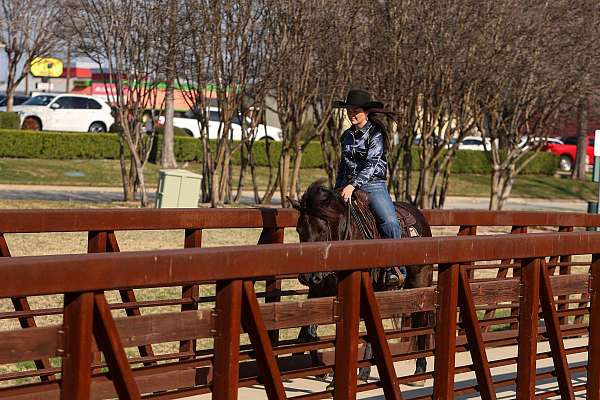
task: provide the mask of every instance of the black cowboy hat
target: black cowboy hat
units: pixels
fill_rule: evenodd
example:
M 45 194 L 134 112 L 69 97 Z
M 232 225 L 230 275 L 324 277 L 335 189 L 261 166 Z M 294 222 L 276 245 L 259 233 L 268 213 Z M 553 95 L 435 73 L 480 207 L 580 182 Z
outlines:
M 342 108 L 353 107 L 359 107 L 364 109 L 379 108 L 383 108 L 383 103 L 378 101 L 372 101 L 370 94 L 366 90 L 358 89 L 351 89 L 348 93 L 345 101 L 334 101 L 334 107 Z

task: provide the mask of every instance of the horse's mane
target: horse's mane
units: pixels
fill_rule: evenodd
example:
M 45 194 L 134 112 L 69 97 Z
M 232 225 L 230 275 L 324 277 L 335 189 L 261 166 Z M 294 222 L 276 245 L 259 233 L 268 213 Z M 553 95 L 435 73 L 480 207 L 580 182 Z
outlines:
M 326 179 L 319 179 L 310 185 L 300 200 L 300 208 L 303 213 L 323 218 L 329 221 L 334 221 L 338 219 L 340 215 L 344 213 L 346 208 L 344 202 L 339 193 L 326 187 L 325 185 Z

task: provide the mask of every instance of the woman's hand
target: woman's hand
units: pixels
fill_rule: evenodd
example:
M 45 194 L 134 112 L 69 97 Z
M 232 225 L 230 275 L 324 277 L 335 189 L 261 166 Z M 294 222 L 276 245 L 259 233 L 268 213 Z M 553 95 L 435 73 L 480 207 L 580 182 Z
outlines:
M 344 200 L 344 201 L 348 202 L 351 198 L 352 194 L 355 189 L 356 188 L 352 185 L 350 184 L 346 186 L 343 189 L 341 194 Z

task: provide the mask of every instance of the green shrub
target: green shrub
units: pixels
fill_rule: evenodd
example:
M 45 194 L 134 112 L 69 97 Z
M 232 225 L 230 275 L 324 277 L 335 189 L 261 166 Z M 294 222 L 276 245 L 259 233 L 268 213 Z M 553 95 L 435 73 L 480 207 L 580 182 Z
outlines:
M 20 119 L 19 115 L 15 112 L 0 112 L 0 129 L 20 129 Z
M 2 129 L 0 133 L 0 157 L 58 159 L 119 159 L 119 141 L 116 133 L 72 133 L 37 131 L 26 131 Z M 451 172 L 458 174 L 491 174 L 491 167 L 484 151 L 459 150 L 451 166 Z M 176 159 L 180 162 L 198 162 L 202 160 L 202 142 L 185 134 L 174 136 L 174 148 Z M 269 162 L 269 153 L 272 165 L 277 165 L 281 149 L 281 142 L 267 142 L 260 140 L 254 144 L 253 151 L 256 166 L 267 166 Z M 551 153 L 541 152 L 524 169 L 523 174 L 554 175 L 558 167 L 558 157 Z M 311 141 L 304 151 L 302 161 L 302 168 L 321 168 L 324 164 L 320 143 Z M 162 135 L 158 134 L 154 144 L 150 160 L 154 162 L 159 159 L 162 146 Z M 412 151 L 414 169 L 419 170 L 419 149 L 415 147 Z M 234 154 L 232 163 L 240 163 L 240 151 Z M 216 141 L 211 141 L 212 150 L 216 149 Z
M 71 133 L 55 132 L 0 130 L 0 156 L 5 157 L 28 158 L 57 159 L 118 159 L 119 149 L 117 134 L 83 133 Z
M 451 167 L 451 172 L 459 174 L 491 174 L 492 170 L 491 165 L 485 152 L 481 151 L 467 150 L 460 150 L 458 151 Z M 552 153 L 546 152 L 540 152 L 530 161 L 521 173 L 524 175 L 547 175 L 551 176 L 555 174 L 558 167 L 559 157 Z
M 536 155 L 534 159 L 530 161 L 521 173 L 527 175 L 548 175 L 550 176 L 555 175 L 559 167 L 559 163 L 560 157 L 554 153 L 548 152 L 541 152 Z
M 487 174 L 491 173 L 491 167 L 485 152 L 481 151 L 467 150 L 458 150 L 451 166 L 450 173 L 463 174 Z

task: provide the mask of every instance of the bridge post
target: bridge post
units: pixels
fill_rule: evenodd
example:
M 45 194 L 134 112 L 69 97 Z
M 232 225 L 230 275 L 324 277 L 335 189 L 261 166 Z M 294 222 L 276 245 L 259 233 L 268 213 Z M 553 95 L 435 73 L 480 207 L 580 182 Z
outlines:
M 446 400 L 454 398 L 455 357 L 456 349 L 457 312 L 458 300 L 458 283 L 460 264 L 443 264 L 438 266 L 438 285 L 436 299 L 436 314 L 435 337 L 434 383 L 433 400 Z
M 541 266 L 541 260 L 536 258 L 534 259 L 523 259 L 521 262 L 521 278 L 518 339 L 517 382 L 517 400 L 529 400 L 535 397 L 536 369 L 537 342 L 539 319 L 540 268 Z
M 591 283 L 590 287 L 591 295 L 589 330 L 588 358 L 587 377 L 587 399 L 592 400 L 600 400 L 600 343 L 597 342 L 600 335 L 600 254 L 594 254 L 590 268 L 591 276 L 590 275 Z
M 62 371 L 61 400 L 68 400 L 72 399 L 85 400 L 90 399 L 92 348 L 93 303 L 94 299 L 92 292 L 84 293 L 70 293 L 64 295 L 64 314 L 63 321 L 64 343 L 64 354 L 62 360 Z
M 360 310 L 360 285 L 361 275 L 360 271 L 340 272 L 338 284 L 338 300 L 341 307 L 341 319 L 336 325 L 335 360 L 335 365 L 334 369 L 335 375 L 334 400 L 339 400 L 352 399 L 356 398 L 357 388 L 357 363 L 359 334 Z
M 215 306 L 216 320 L 216 335 L 214 339 L 214 354 L 212 387 L 213 399 L 236 400 L 238 393 L 241 315 L 242 295 L 242 281 L 237 279 L 232 281 L 218 281 L 216 287 L 216 302 Z
M 182 299 L 192 300 L 192 303 L 182 304 L 181 307 L 181 311 L 194 310 L 198 310 L 198 304 L 195 299 L 199 296 L 199 285 L 195 284 L 196 285 L 188 285 L 182 286 Z M 185 231 L 184 248 L 200 248 L 202 241 L 202 229 L 186 229 Z M 196 348 L 196 340 L 187 340 L 180 342 L 179 352 L 184 353 L 192 353 L 192 358 Z M 182 357 L 181 360 L 189 359 L 191 357 Z

